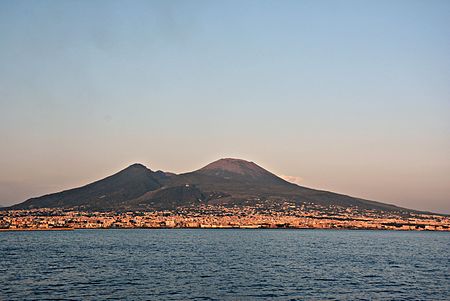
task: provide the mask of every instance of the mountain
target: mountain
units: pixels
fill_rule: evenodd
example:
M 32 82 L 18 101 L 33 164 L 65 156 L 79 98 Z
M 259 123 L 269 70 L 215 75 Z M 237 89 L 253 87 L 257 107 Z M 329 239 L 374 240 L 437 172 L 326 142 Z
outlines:
M 73 189 L 29 199 L 22 203 L 9 207 L 12 209 L 74 207 L 93 210 L 172 209 L 182 206 L 195 206 L 202 203 L 232 205 L 253 204 L 266 201 L 291 201 L 299 204 L 304 203 L 313 203 L 321 205 L 336 205 L 346 207 L 358 207 L 364 209 L 391 211 L 407 211 L 409 210 L 385 203 L 366 200 L 345 195 L 303 187 L 286 181 L 252 162 L 239 159 L 225 158 L 211 163 L 195 171 L 181 174 L 175 174 L 162 171 L 153 171 L 140 164 L 134 164 L 123 170 L 111 176 L 88 185 Z
M 149 191 L 157 189 L 163 185 L 159 182 L 164 176 L 158 172 L 153 172 L 141 164 L 134 164 L 113 175 L 85 186 L 56 193 L 50 194 L 35 198 L 32 198 L 22 203 L 10 207 L 13 209 L 19 209 L 40 208 L 77 207 L 93 209 L 111 209 L 116 207 L 127 201 L 138 197 Z

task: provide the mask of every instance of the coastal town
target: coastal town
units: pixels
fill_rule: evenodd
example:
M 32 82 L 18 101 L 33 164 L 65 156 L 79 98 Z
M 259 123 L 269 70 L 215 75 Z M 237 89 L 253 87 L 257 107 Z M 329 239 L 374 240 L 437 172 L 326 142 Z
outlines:
M 72 208 L 64 209 L 53 209 L 47 208 L 24 210 L 8 210 L 0 211 L 0 231 L 29 230 L 63 230 L 86 229 L 113 229 L 152 228 L 231 228 L 254 229 L 262 228 L 271 229 L 281 228 L 300 229 L 350 229 L 385 230 L 450 231 L 450 216 L 421 213 L 392 212 L 363 209 L 353 207 L 323 206 L 311 203 L 301 204 L 286 202 L 270 204 L 257 204 L 240 206 L 204 205 L 193 207 L 182 207 L 175 210 L 129 211 L 105 211 L 101 212 L 87 211 Z

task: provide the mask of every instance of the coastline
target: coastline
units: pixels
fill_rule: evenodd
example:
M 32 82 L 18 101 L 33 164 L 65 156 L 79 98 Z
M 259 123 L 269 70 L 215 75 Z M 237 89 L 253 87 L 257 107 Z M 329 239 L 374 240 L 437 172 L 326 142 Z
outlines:
M 78 230 L 74 228 L 11 228 L 13 229 L 10 228 L 6 229 L 0 229 L 0 232 L 13 232 L 30 231 L 69 231 Z
M 252 227 L 244 226 L 242 227 L 125 227 L 121 228 L 117 227 L 101 228 L 94 228 L 96 227 L 88 228 L 24 228 L 4 229 L 0 229 L 0 232 L 28 232 L 63 231 L 88 230 L 201 230 L 199 229 L 206 230 L 310 230 L 343 231 L 389 231 L 412 232 L 450 232 L 449 230 L 441 230 L 419 229 L 399 229 L 367 228 L 310 228 L 292 227 L 278 228 L 256 227 Z

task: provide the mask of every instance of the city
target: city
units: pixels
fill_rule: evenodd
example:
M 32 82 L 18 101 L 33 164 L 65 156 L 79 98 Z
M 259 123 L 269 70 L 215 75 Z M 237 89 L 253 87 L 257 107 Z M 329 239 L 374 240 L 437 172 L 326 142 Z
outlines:
M 0 211 L 0 231 L 23 230 L 51 230 L 141 228 L 239 228 L 246 229 L 267 228 L 318 229 L 355 229 L 378 230 L 407 230 L 450 231 L 450 216 L 405 212 L 387 212 L 363 209 L 341 207 L 332 205 L 327 207 L 311 203 L 299 205 L 291 202 L 272 202 L 240 206 L 204 205 L 193 207 L 183 207 L 173 210 L 133 211 L 108 211 L 100 212 L 71 209 L 51 209 L 45 208 L 37 209 Z

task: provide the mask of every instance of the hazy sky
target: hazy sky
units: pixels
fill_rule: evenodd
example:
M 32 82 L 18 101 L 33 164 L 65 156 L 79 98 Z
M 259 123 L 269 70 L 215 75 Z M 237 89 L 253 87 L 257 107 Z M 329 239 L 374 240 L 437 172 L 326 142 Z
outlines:
M 14 204 L 27 198 L 84 184 L 115 172 L 134 162 L 141 162 L 150 168 L 176 172 L 191 171 L 221 157 L 237 157 L 253 161 L 277 174 L 294 177 L 304 185 L 419 209 L 450 213 L 450 1 L 126 1 L 0 1 L 0 205 Z

